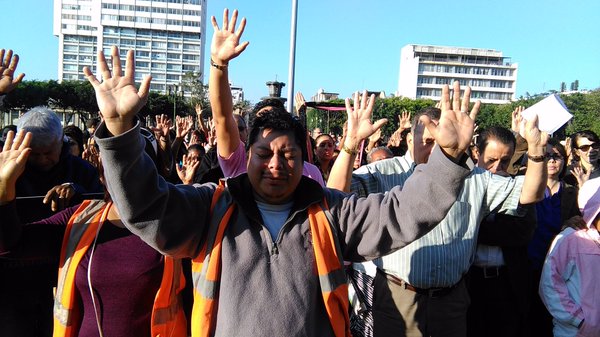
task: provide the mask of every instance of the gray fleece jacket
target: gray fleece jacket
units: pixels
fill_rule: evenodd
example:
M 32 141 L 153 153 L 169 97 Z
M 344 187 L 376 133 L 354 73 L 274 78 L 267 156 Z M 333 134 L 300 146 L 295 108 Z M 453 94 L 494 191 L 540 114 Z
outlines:
M 245 174 L 228 180 L 225 193 L 236 207 L 222 241 L 222 270 L 215 336 L 334 336 L 325 311 L 315 264 L 307 213 L 309 205 L 320 202 L 325 197 L 330 208 L 332 222 L 345 260 L 355 262 L 369 260 L 388 254 L 403 247 L 426 233 L 441 220 L 454 202 L 469 170 L 450 161 L 439 149 L 435 149 L 427 165 L 418 166 L 403 188 L 396 187 L 386 194 L 373 194 L 364 199 L 323 187 L 303 176 L 295 193 L 294 203 L 289 216 L 276 238 L 272 238 L 265 226 L 252 195 L 250 182 Z M 144 141 L 139 132 L 139 125 L 119 136 L 110 137 L 103 123 L 94 134 L 99 146 L 109 191 L 127 227 L 151 246 L 163 253 L 177 257 L 195 257 L 204 243 L 210 222 L 209 208 L 216 186 L 212 184 L 189 186 L 169 184 L 158 175 L 152 161 L 144 152 Z

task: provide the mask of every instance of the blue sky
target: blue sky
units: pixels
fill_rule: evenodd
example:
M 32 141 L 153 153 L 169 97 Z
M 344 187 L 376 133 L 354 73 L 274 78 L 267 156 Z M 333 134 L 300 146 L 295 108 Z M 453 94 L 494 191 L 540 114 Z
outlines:
M 350 0 L 298 0 L 298 22 L 295 89 L 301 91 L 309 98 L 321 87 L 330 92 L 337 92 L 346 97 L 356 90 L 383 90 L 389 94 L 397 90 L 400 48 L 408 43 L 497 49 L 519 64 L 517 95 L 532 94 L 560 88 L 560 83 L 579 80 L 581 89 L 600 88 L 600 0 L 507 0 L 503 1 L 469 0 L 460 1 Z M 254 102 L 267 94 L 265 82 L 277 79 L 287 83 L 288 66 L 291 0 L 208 0 L 208 16 L 215 15 L 220 22 L 223 8 L 236 8 L 249 20 L 243 39 L 251 42 L 247 50 L 229 65 L 231 81 L 244 88 L 246 98 Z M 0 21 L 0 48 L 12 48 L 21 56 L 20 71 L 27 73 L 26 79 L 57 79 L 58 39 L 52 33 L 53 0 L 0 0 L 5 13 Z M 212 26 L 207 22 L 206 54 L 209 54 Z

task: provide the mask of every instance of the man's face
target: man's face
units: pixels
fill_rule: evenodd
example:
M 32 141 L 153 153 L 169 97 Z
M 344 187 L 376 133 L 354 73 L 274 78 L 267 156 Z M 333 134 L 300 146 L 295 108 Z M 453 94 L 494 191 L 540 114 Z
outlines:
M 41 144 L 37 146 L 33 147 L 28 159 L 28 164 L 34 167 L 38 170 L 43 171 L 48 171 L 51 169 L 59 162 L 62 145 L 62 140 L 58 140 L 53 143 L 49 144 Z
M 422 121 L 426 117 L 421 116 L 414 130 L 414 135 L 412 132 L 407 135 L 407 142 L 409 150 L 410 151 L 414 161 L 417 165 L 420 164 L 427 163 L 427 162 L 435 144 L 435 139 L 433 136 L 425 126 Z M 435 120 L 433 121 L 436 125 L 439 122 Z
M 194 161 L 198 161 L 202 160 L 202 156 L 200 152 L 198 150 L 194 149 L 188 151 L 187 158 Z
M 384 150 L 378 150 L 371 154 L 371 163 L 386 159 L 391 158 L 393 157 L 386 151 Z
M 303 162 L 301 148 L 296 144 L 294 135 L 292 131 L 287 132 L 275 131 L 269 129 L 261 130 L 257 138 L 256 142 L 251 145 L 248 155 L 247 171 L 250 182 L 257 197 L 261 201 L 272 204 L 283 204 L 291 200 L 302 176 Z
M 488 142 L 483 152 L 478 151 L 478 159 L 477 166 L 487 170 L 495 174 L 508 175 L 507 170 L 514 152 L 514 148 L 512 144 L 505 144 L 493 138 L 488 140 Z
M 313 139 L 315 139 L 322 134 L 322 132 L 320 128 L 317 128 L 313 129 L 312 135 Z

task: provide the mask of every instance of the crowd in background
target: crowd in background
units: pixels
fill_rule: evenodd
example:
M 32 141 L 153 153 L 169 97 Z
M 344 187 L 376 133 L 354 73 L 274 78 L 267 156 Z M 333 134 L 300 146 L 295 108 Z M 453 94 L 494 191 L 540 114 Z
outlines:
M 70 336 L 171 336 L 248 335 L 461 336 L 599 336 L 600 208 L 600 140 L 594 132 L 584 129 L 564 139 L 554 139 L 537 129 L 536 121 L 524 121 L 521 106 L 513 112 L 511 129 L 497 126 L 478 131 L 474 124 L 480 103 L 469 104 L 470 89 L 454 85 L 452 98 L 446 85 L 441 103 L 418 111 L 398 111 L 397 130 L 390 135 L 382 135 L 383 120 L 371 122 L 374 97 L 358 93 L 346 101 L 348 119 L 341 135 L 322 133 L 320 129 L 306 130 L 304 97 L 297 92 L 294 115 L 287 114 L 280 99 L 260 101 L 252 110 L 234 114 L 228 78 L 228 66 L 249 44 L 239 42 L 246 23 L 225 12 L 221 29 L 212 18 L 215 31 L 211 48 L 210 98 L 213 116 L 204 120 L 199 107 L 195 116 L 137 116 L 151 79 L 145 79 L 138 91 L 132 80 L 133 55 L 128 54 L 124 73 L 117 49 L 112 49 L 112 74 L 102 52 L 99 56 L 101 82 L 87 68 L 84 72 L 96 91 L 100 112 L 85 122 L 85 129 L 62 124 L 55 112 L 45 107 L 32 108 L 2 130 L 0 166 L 0 327 L 3 336 Z M 0 50 L 0 96 L 17 89 L 23 75 L 17 75 L 18 56 Z M 272 321 L 259 312 L 270 302 L 278 314 Z M 269 234 L 252 234 L 255 223 Z M 318 229 L 331 226 L 326 236 Z M 299 268 L 294 261 L 308 260 Z

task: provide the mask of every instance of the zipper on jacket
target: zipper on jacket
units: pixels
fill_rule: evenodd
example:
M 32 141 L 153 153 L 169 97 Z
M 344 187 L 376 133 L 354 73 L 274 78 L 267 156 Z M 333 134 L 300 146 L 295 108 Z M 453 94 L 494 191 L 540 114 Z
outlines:
M 276 255 L 278 254 L 278 250 L 277 243 L 273 242 L 272 245 L 273 243 L 271 250 L 271 255 Z

